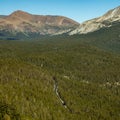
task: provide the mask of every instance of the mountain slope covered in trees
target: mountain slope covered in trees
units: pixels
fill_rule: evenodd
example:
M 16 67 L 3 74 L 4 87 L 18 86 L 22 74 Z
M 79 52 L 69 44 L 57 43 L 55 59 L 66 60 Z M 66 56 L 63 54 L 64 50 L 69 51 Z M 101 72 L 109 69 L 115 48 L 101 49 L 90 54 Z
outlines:
M 101 119 L 114 120 L 112 119 L 118 120 L 119 116 L 120 106 L 119 102 L 120 96 L 120 58 L 119 54 L 115 54 L 96 47 L 68 37 L 60 36 L 61 37 L 43 38 L 39 40 L 25 41 L 0 41 L 0 92 L 0 106 L 0 110 L 4 111 L 0 116 L 1 120 L 4 120 L 5 117 L 15 120 L 49 120 L 62 120 L 67 119 L 71 120 L 75 119 L 78 120 L 83 119 L 87 120 L 92 119 L 92 120 Z M 64 107 L 61 103 L 54 90 L 54 80 L 56 80 L 58 85 L 58 91 L 61 97 L 69 108 L 69 110 Z

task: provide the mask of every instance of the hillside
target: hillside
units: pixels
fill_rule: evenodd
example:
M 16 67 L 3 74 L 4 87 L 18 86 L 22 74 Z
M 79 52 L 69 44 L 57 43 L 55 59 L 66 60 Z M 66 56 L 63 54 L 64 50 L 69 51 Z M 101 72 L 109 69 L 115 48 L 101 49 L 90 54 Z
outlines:
M 49 36 L 62 35 L 67 34 L 71 36 L 71 35 L 82 34 L 87 34 L 103 29 L 108 29 L 114 25 L 114 23 L 120 23 L 120 8 L 118 5 L 118 7 L 111 10 L 104 14 L 103 16 L 86 21 L 82 23 L 81 24 L 69 18 L 62 16 L 57 16 L 45 15 L 47 16 L 41 15 L 33 15 L 29 13 L 22 11 L 18 10 L 7 16 L 1 16 L 0 19 L 0 39 L 9 40 L 16 40 L 21 39 L 19 40 L 26 39 L 38 39 L 41 37 L 45 36 Z
M 11 118 L 13 120 L 48 120 L 75 120 L 73 119 L 80 120 L 87 120 L 91 119 L 94 120 L 99 119 L 114 120 L 112 119 L 118 120 L 119 116 L 120 106 L 119 102 L 120 96 L 120 79 L 120 58 L 119 56 L 80 42 L 80 40 L 74 40 L 69 37 L 57 36 L 58 37 L 44 38 L 38 40 L 28 41 L 0 41 L 0 92 L 0 103 L 2 114 L 0 114 L 0 119 L 4 120 L 3 117 Z M 62 104 L 59 98 L 54 90 L 55 80 L 57 83 L 58 91 L 62 99 L 66 103 Z M 65 109 L 64 105 L 69 106 Z
M 107 28 L 111 27 L 114 22 L 120 22 L 120 6 L 118 6 L 118 7 L 111 10 L 106 13 L 102 16 L 97 18 L 95 18 L 91 20 L 86 21 L 81 24 L 80 25 L 79 27 L 69 33 L 70 35 L 79 34 L 85 34 L 99 30 L 103 28 Z
M 16 11 L 8 16 L 0 16 L 0 120 L 119 120 L 120 116 L 120 34 L 119 7 L 116 8 L 111 10 L 101 17 L 88 21 L 81 25 L 73 20 L 62 16 L 50 16 L 34 15 L 21 11 Z M 81 35 L 81 28 L 83 32 Z M 76 29 L 74 32 L 71 30 Z M 71 32 L 76 34 L 71 34 Z
M 0 32 L 1 34 L 5 34 L 5 36 L 9 36 L 8 38 L 10 37 L 14 38 L 18 38 L 17 36 L 20 34 L 25 37 L 31 37 L 32 34 L 44 35 L 48 35 L 61 34 L 72 30 L 78 26 L 80 24 L 75 21 L 66 17 L 60 16 L 54 16 L 46 15 L 48 16 L 38 15 L 33 15 L 23 11 L 18 10 L 9 15 L 5 17 L 1 17 L 0 22 Z
M 111 27 L 107 28 L 103 28 L 94 32 L 86 34 L 79 35 L 79 34 L 71 36 L 70 39 L 76 40 L 80 41 L 80 42 L 85 44 L 92 45 L 101 49 L 112 52 L 116 53 L 120 53 L 120 22 L 113 22 Z

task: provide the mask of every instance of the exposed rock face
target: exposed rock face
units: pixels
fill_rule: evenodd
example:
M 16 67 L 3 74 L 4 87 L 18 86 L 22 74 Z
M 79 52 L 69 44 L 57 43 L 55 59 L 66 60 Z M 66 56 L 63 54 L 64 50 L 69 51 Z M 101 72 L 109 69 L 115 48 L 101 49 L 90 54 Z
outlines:
M 6 17 L 0 17 L 0 28 L 1 32 L 2 30 L 11 32 L 15 33 L 13 32 L 21 32 L 30 33 L 28 32 L 35 33 L 33 32 L 39 33 L 44 35 L 47 34 L 55 34 L 59 33 L 57 34 L 63 33 L 69 30 L 69 31 L 72 30 L 78 26 L 79 26 L 79 23 L 76 22 L 68 18 L 60 16 L 50 16 L 34 15 L 30 14 L 19 10 L 20 11 L 16 11 L 10 15 Z
M 76 29 L 71 32 L 70 31 L 70 35 L 79 34 L 84 34 L 98 30 L 101 28 L 106 27 L 110 27 L 111 25 L 111 23 L 118 21 L 116 22 L 120 22 L 120 7 L 118 7 L 114 9 L 109 11 L 105 14 L 102 16 L 101 17 L 90 20 L 83 23 Z
M 49 35 L 58 35 L 62 34 L 67 33 L 70 35 L 79 34 L 86 34 L 90 32 L 93 32 L 102 28 L 106 27 L 110 27 L 115 22 L 120 22 L 120 6 L 116 8 L 109 11 L 101 17 L 90 20 L 87 21 L 81 24 L 80 24 L 75 21 L 65 17 L 61 16 L 54 16 L 46 15 L 48 16 L 38 15 L 33 15 L 19 10 L 14 12 L 8 16 L 0 16 L 0 33 L 3 34 L 3 32 L 5 37 L 9 32 L 11 38 L 11 34 L 13 35 L 12 38 L 17 33 L 21 33 L 27 36 L 32 35 L 30 34 Z

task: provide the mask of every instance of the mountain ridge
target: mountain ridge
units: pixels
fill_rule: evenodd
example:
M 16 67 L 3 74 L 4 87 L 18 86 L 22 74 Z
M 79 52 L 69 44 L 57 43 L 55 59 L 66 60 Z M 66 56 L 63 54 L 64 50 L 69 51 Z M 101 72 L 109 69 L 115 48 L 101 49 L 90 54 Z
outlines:
M 3 30 L 10 32 L 12 31 L 13 32 L 17 32 L 32 33 L 36 33 L 34 32 L 39 33 L 43 35 L 50 34 L 51 34 L 62 32 L 69 29 L 73 29 L 73 28 L 78 26 L 80 24 L 75 21 L 69 18 L 61 16 L 52 16 L 48 15 L 50 16 L 38 15 L 33 15 L 23 11 L 17 10 L 19 11 L 16 11 L 9 15 L 4 18 L 1 18 L 0 21 L 0 28 L 1 32 Z
M 90 32 L 93 32 L 100 29 L 104 27 L 110 27 L 112 22 L 118 21 L 119 23 L 120 21 L 120 6 L 118 6 L 118 7 L 111 10 L 110 10 L 102 16 L 97 18 L 92 19 L 84 22 L 81 24 L 80 25 L 78 28 L 69 33 L 69 35 L 80 34 L 86 34 Z
M 68 35 L 81 34 L 85 34 L 99 30 L 106 27 L 111 27 L 114 23 L 115 22 L 120 22 L 120 6 L 110 10 L 102 16 L 86 21 L 82 23 L 81 24 L 69 18 L 62 16 L 44 15 L 36 15 L 32 14 L 19 10 L 15 11 L 9 15 L 7 16 L 3 16 L 5 15 L 0 16 L 0 38 L 4 39 L 8 38 L 13 39 L 11 38 L 19 39 L 28 37 L 30 38 L 39 37 L 47 35 L 53 36 L 54 35 L 64 35 L 64 34 Z

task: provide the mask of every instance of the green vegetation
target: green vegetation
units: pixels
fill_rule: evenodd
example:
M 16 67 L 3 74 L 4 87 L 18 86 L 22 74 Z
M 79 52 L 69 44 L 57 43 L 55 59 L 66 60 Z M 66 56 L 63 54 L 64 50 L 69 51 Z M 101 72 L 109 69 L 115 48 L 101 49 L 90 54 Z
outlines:
M 90 34 L 91 41 L 88 41 L 88 37 L 83 35 L 81 36 L 70 36 L 72 37 L 64 36 L 50 37 L 42 38 L 38 40 L 31 40 L 27 41 L 23 40 L 19 41 L 11 41 L 7 40 L 5 41 L 1 40 L 0 43 L 0 101 L 0 119 L 3 120 L 119 120 L 120 116 L 120 63 L 119 48 L 116 52 L 116 47 L 109 48 L 106 42 L 103 47 L 99 47 L 97 43 L 92 42 L 93 39 L 97 41 L 97 38 L 95 38 Z M 58 90 L 62 98 L 71 111 L 71 112 L 64 108 L 55 93 L 54 88 L 54 77 L 58 84 Z M 110 52 L 110 48 L 113 52 Z
M 95 32 L 87 34 L 88 35 L 83 35 L 79 36 L 79 35 L 72 36 L 73 39 L 77 39 L 81 41 L 82 42 L 90 44 L 98 47 L 105 50 L 116 53 L 120 53 L 120 31 L 119 33 L 120 29 L 120 22 L 115 22 L 111 24 L 112 26 L 108 28 L 103 28 Z
M 9 105 L 3 102 L 0 102 L 0 120 L 21 120 L 20 115 L 18 114 L 13 106 L 14 105 Z

